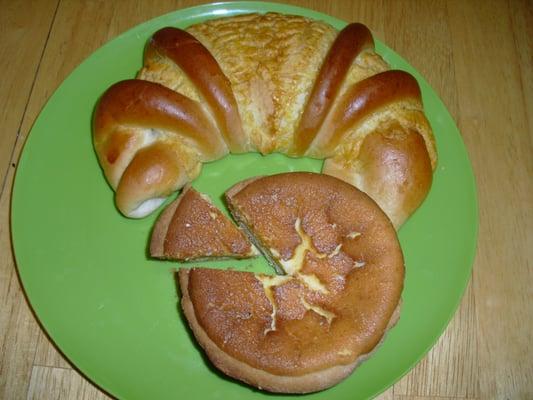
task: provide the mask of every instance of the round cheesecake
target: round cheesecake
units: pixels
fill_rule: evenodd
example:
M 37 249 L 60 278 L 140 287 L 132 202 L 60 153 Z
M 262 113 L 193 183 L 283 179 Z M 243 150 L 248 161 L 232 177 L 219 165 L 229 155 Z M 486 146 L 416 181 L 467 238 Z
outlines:
M 311 173 L 288 173 L 256 178 L 237 184 L 225 194 L 232 215 L 281 275 L 267 275 L 236 271 L 199 268 L 179 270 L 179 278 L 183 309 L 192 331 L 212 362 L 227 375 L 268 391 L 290 393 L 304 393 L 325 389 L 345 378 L 374 350 L 397 319 L 404 278 L 403 257 L 394 227 L 382 210 L 365 194 L 354 187 L 334 177 Z

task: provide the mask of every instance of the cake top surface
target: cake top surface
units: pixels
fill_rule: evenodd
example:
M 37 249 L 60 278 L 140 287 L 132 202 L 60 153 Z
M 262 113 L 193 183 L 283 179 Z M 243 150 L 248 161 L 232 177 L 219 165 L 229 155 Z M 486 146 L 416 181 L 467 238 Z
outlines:
M 284 270 L 286 275 L 271 276 L 243 272 L 196 269 L 188 271 L 187 291 L 193 305 L 198 323 L 214 343 L 226 353 L 246 364 L 273 374 L 296 376 L 337 366 L 355 363 L 359 357 L 370 352 L 381 340 L 399 303 L 404 277 L 403 257 L 394 228 L 388 218 L 370 198 L 350 185 L 330 176 L 308 173 L 288 173 L 246 181 L 228 190 L 227 197 L 232 213 L 252 231 L 261 250 Z

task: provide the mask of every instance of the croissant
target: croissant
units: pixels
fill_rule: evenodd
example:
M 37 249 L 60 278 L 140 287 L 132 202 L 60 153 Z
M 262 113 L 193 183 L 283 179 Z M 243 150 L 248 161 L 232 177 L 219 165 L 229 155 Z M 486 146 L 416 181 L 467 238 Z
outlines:
M 125 216 L 136 218 L 144 217 L 159 207 L 167 197 L 198 176 L 203 163 L 219 159 L 229 153 L 258 152 L 265 154 L 277 152 L 293 157 L 311 157 L 325 160 L 322 172 L 347 181 L 368 194 L 385 212 L 397 228 L 417 209 L 429 191 L 437 159 L 436 149 L 431 127 L 424 114 L 420 90 L 415 78 L 403 71 L 392 70 L 376 52 L 371 32 L 363 24 L 351 23 L 339 32 L 326 23 L 297 16 L 270 13 L 244 15 L 217 19 L 191 26 L 185 30 L 169 27 L 156 31 L 145 48 L 144 65 L 137 78 L 116 83 L 105 92 L 96 106 L 93 124 L 94 147 L 107 180 L 116 192 L 116 206 Z

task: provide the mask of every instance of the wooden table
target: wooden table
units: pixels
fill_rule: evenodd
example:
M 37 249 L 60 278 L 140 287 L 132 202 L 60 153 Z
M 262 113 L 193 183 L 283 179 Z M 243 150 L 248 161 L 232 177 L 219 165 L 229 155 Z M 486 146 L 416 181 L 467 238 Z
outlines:
M 477 180 L 480 211 L 479 244 L 472 279 L 456 315 L 436 345 L 414 369 L 379 398 L 389 400 L 440 399 L 533 399 L 533 133 L 533 3 L 526 1 L 419 1 L 335 1 L 301 0 L 287 2 L 317 10 L 345 20 L 363 22 L 381 39 L 411 62 L 427 79 L 443 100 L 458 124 L 469 152 Z M 15 169 L 22 146 L 42 106 L 66 76 L 86 57 L 109 39 L 145 20 L 199 2 L 171 0 L 91 1 L 43 0 L 29 2 L 0 0 L 0 111 L 2 126 L 0 133 L 0 399 L 104 399 L 108 397 L 77 372 L 54 348 L 29 308 L 18 279 L 11 248 L 9 224 L 10 198 Z

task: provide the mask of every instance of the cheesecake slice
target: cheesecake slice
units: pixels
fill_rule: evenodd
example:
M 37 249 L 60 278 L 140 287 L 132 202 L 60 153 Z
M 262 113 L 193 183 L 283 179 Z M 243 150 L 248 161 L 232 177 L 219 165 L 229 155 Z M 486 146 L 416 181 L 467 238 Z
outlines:
M 227 258 L 244 258 L 256 256 L 258 252 L 239 228 L 217 208 L 213 205 L 210 199 L 205 195 L 188 185 L 177 199 L 168 205 L 157 220 L 152 233 L 150 245 L 150 253 L 152 257 L 181 261 L 209 260 Z

